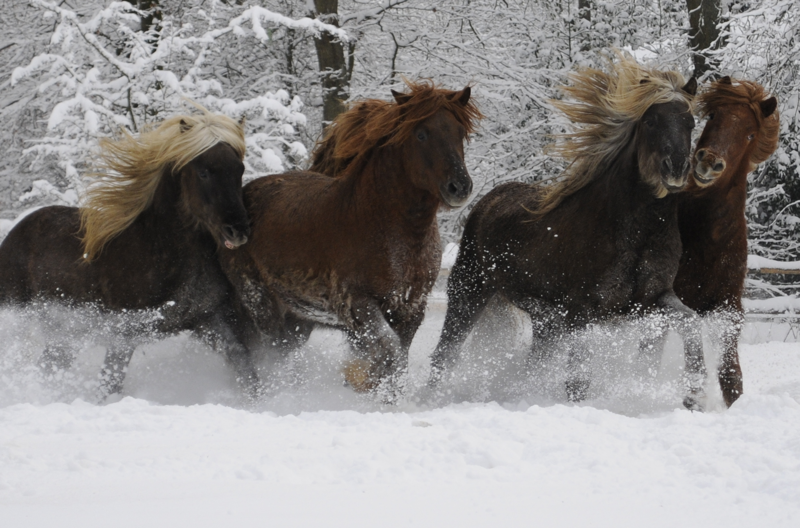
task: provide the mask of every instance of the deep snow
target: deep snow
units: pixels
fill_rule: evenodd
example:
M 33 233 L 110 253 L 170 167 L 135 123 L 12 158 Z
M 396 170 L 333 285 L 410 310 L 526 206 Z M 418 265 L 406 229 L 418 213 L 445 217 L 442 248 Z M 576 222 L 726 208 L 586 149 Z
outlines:
M 565 404 L 559 359 L 532 381 L 518 375 L 528 331 L 523 318 L 502 316 L 501 329 L 473 339 L 470 351 L 446 385 L 447 395 L 433 402 L 420 399 L 420 390 L 443 318 L 443 299 L 439 293 L 412 347 L 409 400 L 391 409 L 342 387 L 340 370 L 347 353 L 341 334 L 317 330 L 303 352 L 285 361 L 265 357 L 262 368 L 274 391 L 254 409 L 243 409 L 230 372 L 218 356 L 184 334 L 140 346 L 131 364 L 123 399 L 102 405 L 92 404 L 104 332 L 113 332 L 113 323 L 86 312 L 79 316 L 57 309 L 0 314 L 0 527 L 72 526 L 438 526 L 726 526 L 800 526 L 800 344 L 775 342 L 741 345 L 746 394 L 728 411 L 709 382 L 709 412 L 694 414 L 680 407 L 680 349 L 673 338 L 656 380 L 644 375 L 632 359 L 639 334 L 628 326 L 597 328 L 589 336 L 596 348 L 592 397 L 582 405 Z M 83 348 L 74 366 L 55 380 L 44 381 L 34 365 L 46 335 L 67 335 Z M 715 321 L 707 321 L 706 333 L 713 342 Z M 751 341 L 760 335 L 751 328 L 745 333 Z

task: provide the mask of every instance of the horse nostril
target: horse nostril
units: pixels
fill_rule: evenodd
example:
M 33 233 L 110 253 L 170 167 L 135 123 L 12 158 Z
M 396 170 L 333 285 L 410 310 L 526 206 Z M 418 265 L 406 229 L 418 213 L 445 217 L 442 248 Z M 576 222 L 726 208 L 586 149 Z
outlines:
M 699 149 L 696 154 L 696 156 L 695 156 L 697 161 L 702 162 L 706 156 L 707 152 L 705 149 Z
M 688 172 L 690 165 L 689 160 L 686 160 L 683 165 L 681 174 L 685 174 Z
M 713 171 L 716 172 L 722 172 L 725 168 L 725 164 L 724 160 L 718 160 L 713 166 Z
M 456 195 L 460 193 L 461 189 L 461 187 L 455 182 L 450 182 L 447 187 L 448 193 L 452 195 Z
M 672 172 L 673 166 L 672 162 L 670 158 L 665 158 L 662 162 L 662 173 L 665 174 L 671 174 Z
M 228 224 L 222 226 L 222 231 L 226 238 L 230 239 L 231 240 L 235 239 L 236 237 L 237 232 L 232 225 Z

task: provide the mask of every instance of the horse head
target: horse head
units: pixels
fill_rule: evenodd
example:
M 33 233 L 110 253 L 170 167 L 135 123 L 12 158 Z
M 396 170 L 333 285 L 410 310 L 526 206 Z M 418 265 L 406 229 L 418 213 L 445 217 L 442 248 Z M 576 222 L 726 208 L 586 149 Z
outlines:
M 776 148 L 778 131 L 777 101 L 775 97 L 764 98 L 765 94 L 764 89 L 755 83 L 738 81 L 735 85 L 730 77 L 726 76 L 713 84 L 707 93 L 700 96 L 701 111 L 708 120 L 698 141 L 693 160 L 695 164 L 694 179 L 698 186 L 705 187 L 719 180 L 728 168 L 730 175 L 746 162 L 745 173 L 749 172 L 753 166 L 765 160 Z
M 672 192 L 680 191 L 686 185 L 689 175 L 691 148 L 691 137 L 695 122 L 689 105 L 683 98 L 667 102 L 653 104 L 647 109 L 637 125 L 636 144 L 639 166 L 643 180 L 654 188 L 657 196 L 662 197 Z M 697 87 L 696 81 L 692 79 L 681 90 L 694 97 Z
M 429 117 L 417 123 L 409 136 L 400 146 L 403 161 L 407 173 L 416 187 L 423 189 L 439 197 L 449 207 L 460 207 L 466 203 L 472 191 L 473 185 L 464 161 L 464 144 L 469 132 L 452 111 L 468 108 L 471 90 L 469 86 L 449 96 L 448 104 L 443 105 Z M 401 108 L 414 96 L 392 91 L 396 101 Z
M 250 232 L 249 220 L 242 199 L 242 178 L 244 166 L 238 153 L 227 143 L 219 142 L 193 159 L 181 169 L 179 175 L 183 207 L 186 213 L 198 224 L 205 228 L 219 244 L 229 249 L 234 249 L 247 242 Z

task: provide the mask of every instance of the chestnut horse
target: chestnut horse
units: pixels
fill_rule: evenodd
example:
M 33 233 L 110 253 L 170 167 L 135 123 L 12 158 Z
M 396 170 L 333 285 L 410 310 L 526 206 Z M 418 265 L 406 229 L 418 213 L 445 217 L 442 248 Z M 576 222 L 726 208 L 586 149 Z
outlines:
M 206 112 L 198 116 L 175 116 L 136 138 L 126 133 L 119 141 L 102 140 L 98 171 L 81 208 L 53 206 L 36 210 L 15 226 L 0 246 L 0 304 L 23 306 L 38 301 L 55 301 L 72 305 L 96 305 L 103 311 L 122 314 L 123 319 L 133 321 L 137 311 L 157 310 L 155 322 L 146 328 L 127 328 L 123 337 L 107 348 L 102 379 L 102 397 L 121 390 L 125 372 L 135 347 L 135 334 L 152 331 L 169 332 L 192 329 L 212 344 L 222 346 L 227 359 L 234 364 L 240 382 L 254 395 L 258 379 L 248 351 L 238 336 L 248 333 L 236 315 L 231 287 L 220 268 L 217 253 L 229 251 L 247 242 L 249 226 L 241 191 L 245 146 L 243 126 L 227 117 Z M 43 366 L 68 366 L 73 359 L 69 343 L 49 343 L 42 360 Z
M 718 373 L 719 382 L 725 402 L 729 407 L 743 392 L 742 373 L 738 357 L 738 339 L 744 319 L 741 301 L 747 269 L 747 227 L 744 213 L 747 194 L 747 175 L 760 163 L 766 160 L 777 148 L 780 125 L 776 98 L 770 96 L 758 83 L 747 81 L 734 81 L 724 76 L 699 95 L 698 112 L 709 119 L 695 149 L 695 181 L 679 199 L 679 222 L 683 251 L 674 287 L 676 294 L 688 306 L 702 315 L 714 312 L 727 312 L 732 322 L 723 335 L 723 348 Z
M 440 269 L 441 251 L 436 214 L 441 207 L 461 207 L 469 198 L 473 185 L 464 163 L 463 144 L 482 116 L 470 98 L 470 87 L 457 91 L 444 90 L 427 83 L 409 83 L 410 93 L 394 93 L 395 102 L 368 100 L 359 102 L 335 120 L 313 154 L 315 172 L 296 172 L 259 178 L 244 187 L 244 201 L 252 223 L 251 242 L 238 251 L 220 254 L 224 270 L 238 291 L 243 305 L 264 334 L 288 349 L 302 343 L 316 323 L 344 329 L 358 357 L 345 368 L 345 380 L 358 392 L 382 388 L 381 396 L 391 402 L 402 392 L 409 346 L 424 316 L 425 302 Z
M 657 309 L 673 315 L 684 340 L 686 360 L 686 407 L 698 409 L 705 371 L 697 317 L 676 296 L 672 288 L 681 253 L 675 192 L 683 189 L 689 174 L 693 118 L 691 110 L 696 87 L 694 79 L 686 83 L 680 74 L 644 68 L 628 57 L 620 56 L 609 73 L 587 68 L 571 75 L 573 85 L 564 89 L 577 100 L 554 103 L 576 124 L 582 125 L 558 150 L 570 163 L 560 181 L 549 186 L 511 182 L 495 188 L 477 203 L 467 220 L 457 260 L 448 281 L 448 306 L 441 338 L 432 357 L 432 372 L 429 385 L 434 389 L 446 371 L 457 359 L 461 346 L 489 301 L 497 294 L 530 315 L 537 335 L 547 341 L 615 316 Z M 590 384 L 585 347 L 574 343 L 569 350 L 567 394 L 571 402 L 584 399 Z

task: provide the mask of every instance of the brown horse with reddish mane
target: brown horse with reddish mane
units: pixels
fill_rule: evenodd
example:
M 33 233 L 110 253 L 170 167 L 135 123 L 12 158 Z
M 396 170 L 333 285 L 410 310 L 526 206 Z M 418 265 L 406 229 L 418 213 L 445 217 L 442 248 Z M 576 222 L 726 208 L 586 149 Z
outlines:
M 743 392 L 742 373 L 738 357 L 738 340 L 744 315 L 741 301 L 747 269 L 747 227 L 744 213 L 747 194 L 747 175 L 760 163 L 766 160 L 778 147 L 779 120 L 776 97 L 770 96 L 758 83 L 747 81 L 732 81 L 730 77 L 724 77 L 713 84 L 699 96 L 698 109 L 708 120 L 695 150 L 695 178 L 679 201 L 679 222 L 683 253 L 674 285 L 675 292 L 686 305 L 702 315 L 714 312 L 727 312 L 733 320 L 723 335 L 723 350 L 718 372 L 719 382 L 725 402 L 729 407 Z
M 242 304 L 264 334 L 286 349 L 303 343 L 316 323 L 345 329 L 358 358 L 345 369 L 346 380 L 359 392 L 386 386 L 384 398 L 391 402 L 402 390 L 409 346 L 423 318 L 426 300 L 440 268 L 441 250 L 436 214 L 441 207 L 462 207 L 471 193 L 472 183 L 464 163 L 463 144 L 482 116 L 470 98 L 470 87 L 457 91 L 440 89 L 429 83 L 409 83 L 410 93 L 393 93 L 396 102 L 373 100 L 362 101 L 337 118 L 313 153 L 312 172 L 296 172 L 260 178 L 244 187 L 244 202 L 252 223 L 252 240 L 238 251 L 220 253 L 223 268 L 239 294 Z

